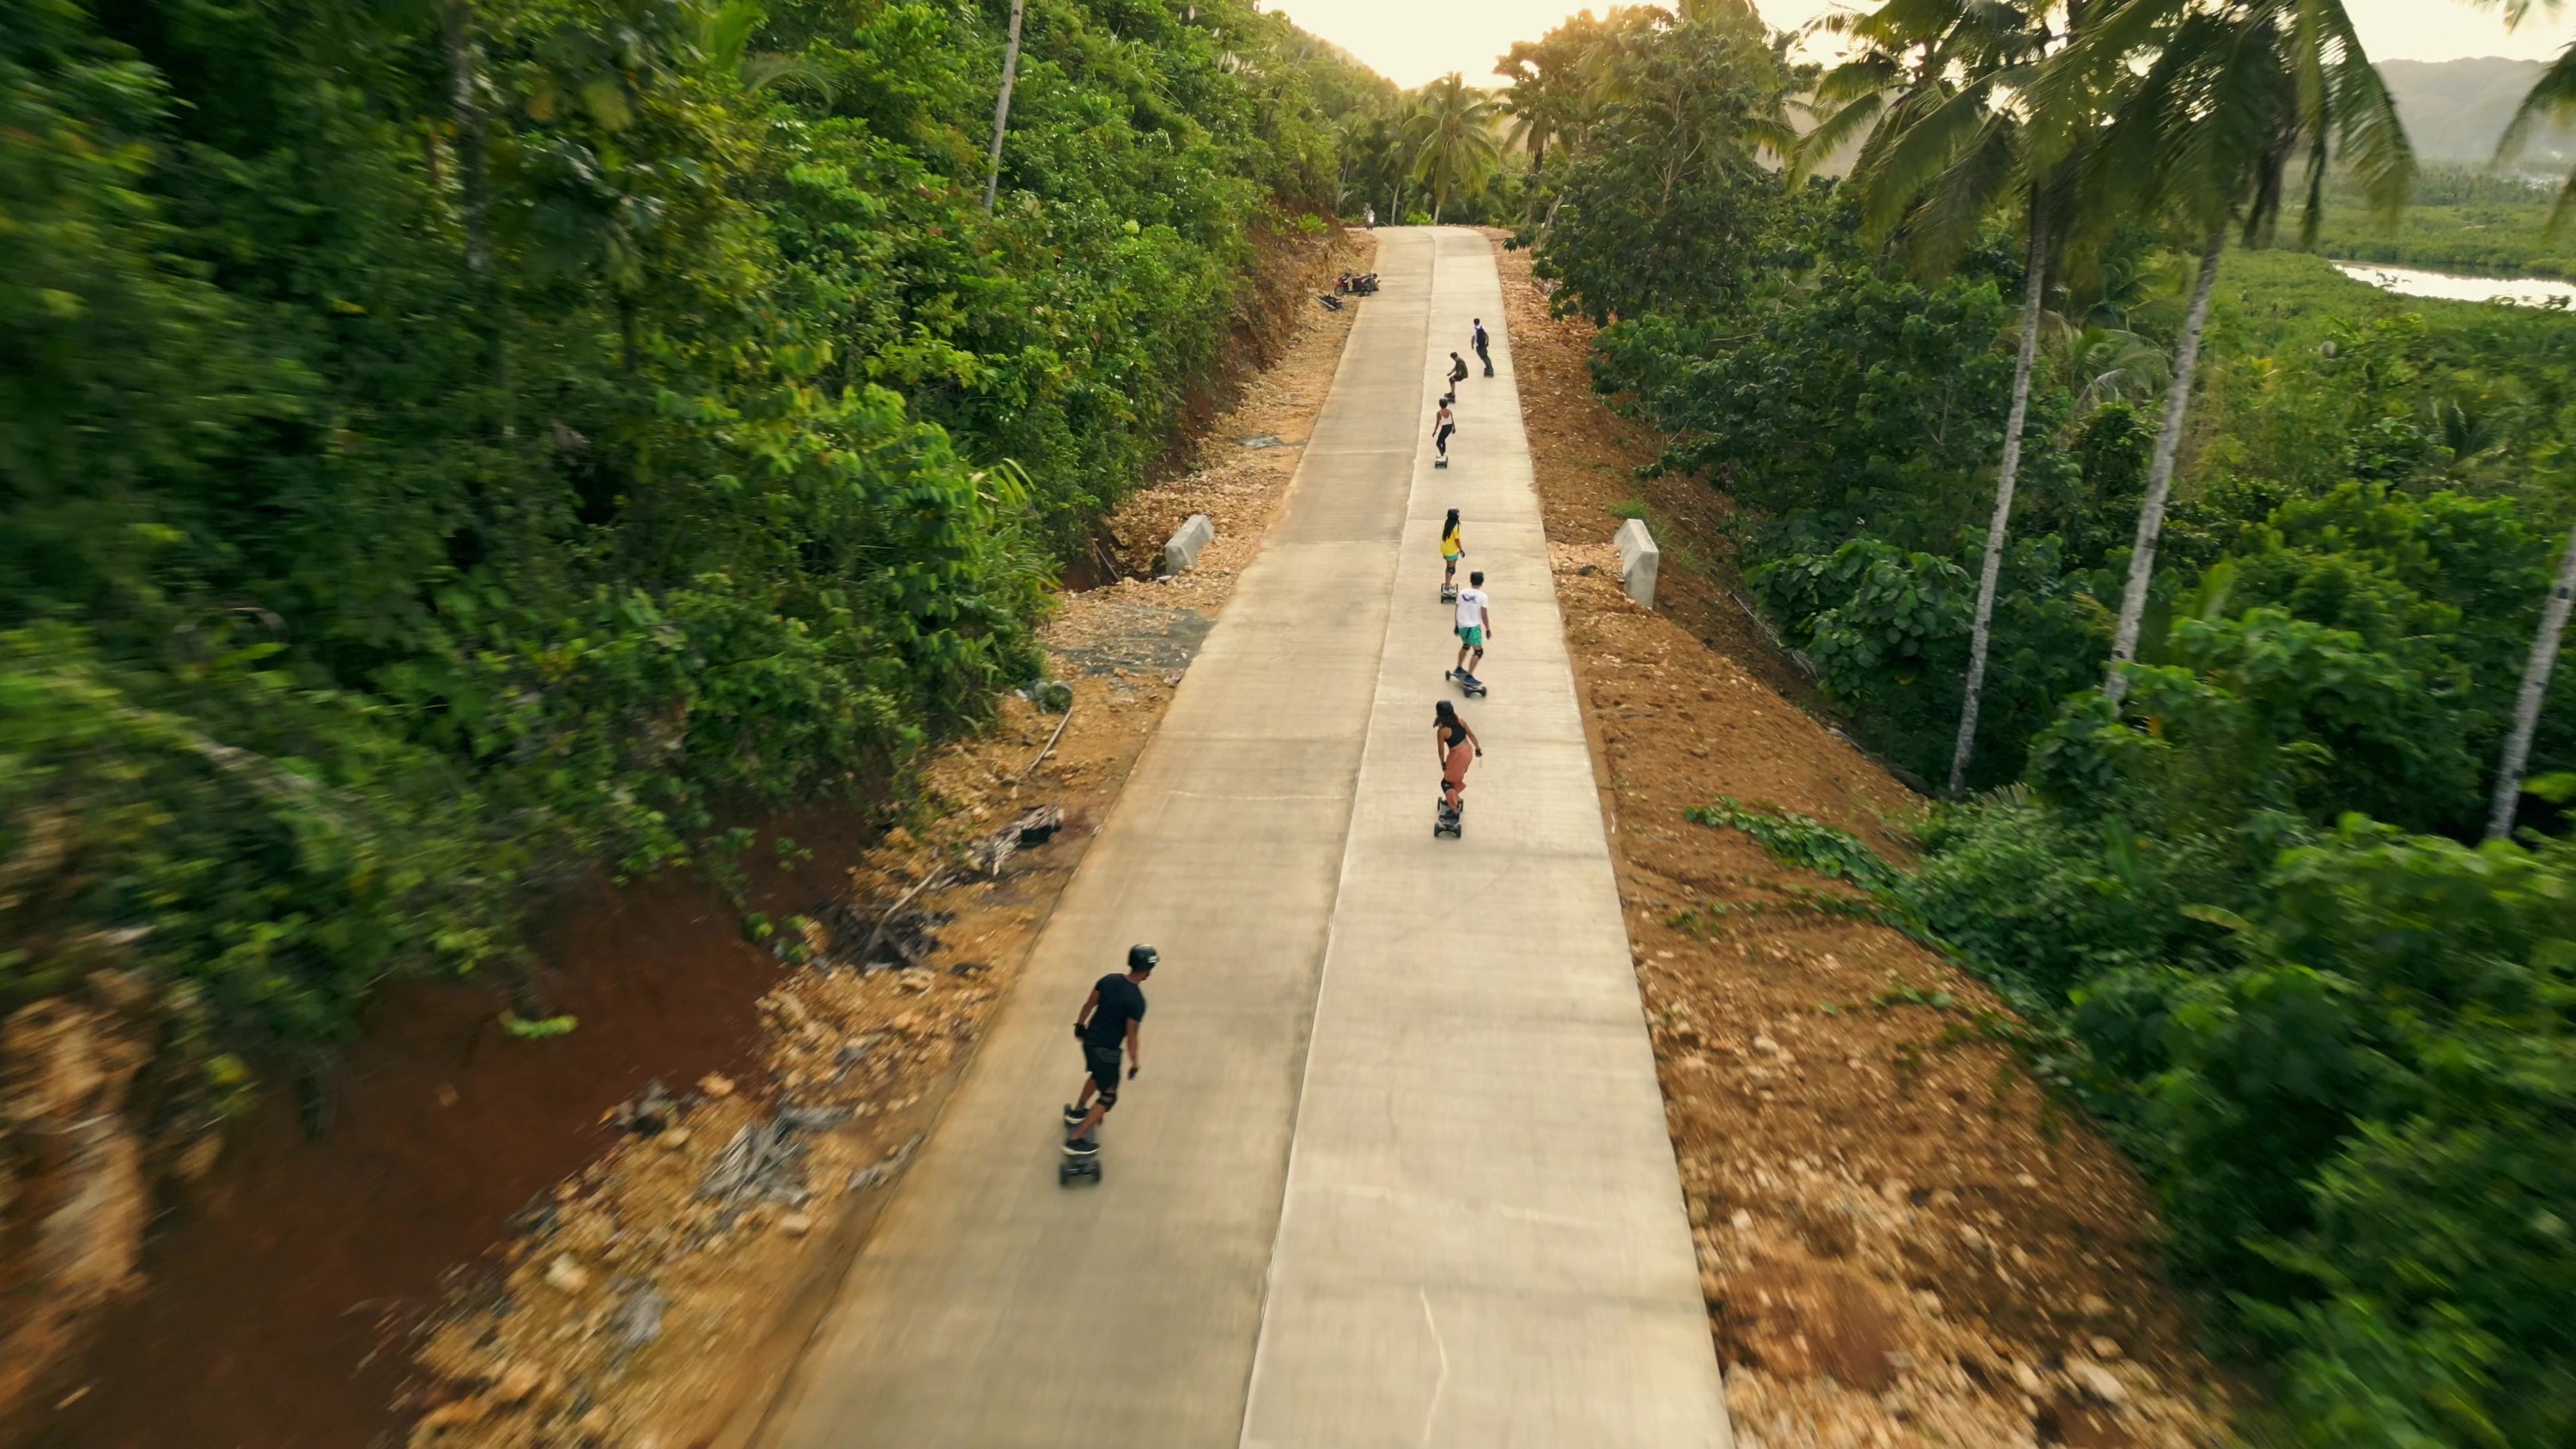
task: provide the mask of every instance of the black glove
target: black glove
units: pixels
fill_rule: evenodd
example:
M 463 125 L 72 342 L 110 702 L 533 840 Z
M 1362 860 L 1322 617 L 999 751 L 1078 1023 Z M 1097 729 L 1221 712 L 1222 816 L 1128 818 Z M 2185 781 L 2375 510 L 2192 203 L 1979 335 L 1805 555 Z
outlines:
M 1073 1026 L 1073 1033 L 1077 1040 L 1082 1039 L 1084 1031 L 1084 1024 L 1078 1021 Z

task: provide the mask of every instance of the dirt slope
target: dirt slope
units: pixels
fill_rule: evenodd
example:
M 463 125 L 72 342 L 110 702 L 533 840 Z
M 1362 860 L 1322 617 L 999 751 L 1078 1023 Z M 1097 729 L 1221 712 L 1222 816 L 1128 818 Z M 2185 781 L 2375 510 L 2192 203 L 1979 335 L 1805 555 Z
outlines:
M 1205 432 L 1189 473 L 1138 495 L 1110 521 L 1102 547 L 1129 568 L 1151 559 L 1180 519 L 1207 512 L 1217 533 L 1192 572 L 1167 582 L 1135 578 L 1069 595 L 1044 632 L 1053 670 L 1073 691 L 1069 716 L 1010 697 L 992 730 L 943 752 L 928 768 L 909 824 L 890 832 L 808 924 L 778 921 L 792 961 L 774 970 L 758 1003 L 765 1028 L 746 1070 L 667 1087 L 668 1101 L 633 1100 L 618 1140 L 518 1221 L 518 1233 L 458 1282 L 421 1346 L 414 1445 L 692 1449 L 745 1443 L 872 1227 L 877 1211 L 958 1078 L 1243 567 L 1275 517 L 1357 311 L 1325 312 L 1308 299 L 1280 355 Z M 973 854 L 1032 808 L 1061 811 L 1061 827 L 990 869 Z M 1362 235 L 1318 269 L 1364 268 L 1375 244 Z
M 2032 1085 L 2010 1050 L 1982 1036 L 2001 1006 L 1972 980 L 1896 931 L 1815 904 L 1831 883 L 1777 863 L 1742 833 L 1690 823 L 1682 811 L 1722 796 L 1820 818 L 1901 857 L 1916 797 L 1796 703 L 1802 682 L 1729 595 L 1722 499 L 1687 478 L 1638 483 L 1633 469 L 1656 456 L 1651 439 L 1607 410 L 1589 387 L 1587 325 L 1550 319 L 1525 252 L 1500 252 L 1513 349 L 1576 671 L 1711 1312 L 1742 1449 L 1860 1445 L 2198 1445 L 2221 1438 L 2226 1407 L 2181 1303 L 2159 1274 L 2152 1196 L 2091 1124 Z M 1638 608 L 1619 591 L 1614 508 L 1643 503 L 1666 553 L 1657 611 Z

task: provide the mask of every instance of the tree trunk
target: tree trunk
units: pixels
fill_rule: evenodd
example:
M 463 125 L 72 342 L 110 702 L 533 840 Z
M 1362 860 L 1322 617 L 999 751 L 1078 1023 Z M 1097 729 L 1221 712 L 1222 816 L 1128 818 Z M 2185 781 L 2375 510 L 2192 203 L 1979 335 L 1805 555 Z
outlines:
M 489 219 L 488 120 L 482 104 L 482 61 L 473 0 L 444 0 L 441 12 L 442 47 L 447 62 L 451 116 L 457 130 L 455 162 L 466 243 L 465 260 L 474 297 L 482 313 L 498 406 L 498 425 L 504 438 L 515 436 L 515 400 L 511 374 L 505 292 L 495 263 Z
M 989 215 L 993 210 L 997 199 L 998 179 L 1010 104 L 1020 50 L 1025 0 L 1012 0 L 1004 64 L 995 113 L 988 159 L 988 176 L 983 198 L 983 209 Z
M 2224 226 L 2214 229 L 2206 242 L 2193 295 L 2178 342 L 2169 394 L 2158 433 L 2137 528 L 2130 567 L 2103 693 L 2115 704 L 2124 698 L 2128 683 L 2124 667 L 2134 660 L 2148 596 L 2154 561 L 2196 373 L 2197 358 L 2224 249 Z
M 488 218 L 487 129 L 481 102 L 480 58 L 472 0 L 446 0 L 442 8 L 442 41 L 449 72 L 449 105 L 458 136 L 456 160 L 468 269 L 480 280 L 493 271 Z
M 2576 591 L 2576 530 L 2571 532 L 2553 591 L 2545 605 L 2523 676 L 2513 725 L 2498 772 L 2486 840 L 2506 839 L 2514 819 L 2532 741 Z
M 2016 485 L 2045 291 L 2046 225 L 2034 187 L 2021 336 L 1992 517 L 1985 543 L 1962 708 L 1947 790 L 1954 800 L 1963 794 L 1981 709 L 1981 696 L 1990 649 L 1991 625 Z

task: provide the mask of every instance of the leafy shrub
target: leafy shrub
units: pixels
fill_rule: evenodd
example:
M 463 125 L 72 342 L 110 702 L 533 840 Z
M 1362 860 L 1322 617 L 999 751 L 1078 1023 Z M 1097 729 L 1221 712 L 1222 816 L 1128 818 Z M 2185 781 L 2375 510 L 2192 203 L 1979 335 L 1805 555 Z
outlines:
M 1899 878 L 1898 872 L 1864 842 L 1852 834 L 1794 812 L 1773 813 L 1749 809 L 1731 797 L 1723 797 L 1712 805 L 1687 808 L 1686 819 L 1710 827 L 1742 830 L 1775 859 L 1834 879 L 1845 880 L 1874 895 L 1890 889 Z
M 526 900 L 601 861 L 635 872 L 688 861 L 722 814 L 897 776 L 930 740 L 976 724 L 996 689 L 1030 678 L 1052 558 L 1162 459 L 1253 305 L 1244 280 L 1264 237 L 1314 233 L 1337 172 L 1324 94 L 1357 97 L 1372 79 L 1251 5 L 1033 4 L 996 209 L 980 204 L 1003 9 L 979 5 L 509 0 L 452 9 L 477 26 L 470 74 L 452 74 L 439 8 L 281 0 L 163 13 L 43 1 L 0 28 L 0 313 L 17 342 L 0 359 L 0 870 L 46 881 L 0 967 L 0 1006 L 65 987 L 106 953 L 139 967 L 235 1051 L 333 1039 L 387 973 L 507 962 Z

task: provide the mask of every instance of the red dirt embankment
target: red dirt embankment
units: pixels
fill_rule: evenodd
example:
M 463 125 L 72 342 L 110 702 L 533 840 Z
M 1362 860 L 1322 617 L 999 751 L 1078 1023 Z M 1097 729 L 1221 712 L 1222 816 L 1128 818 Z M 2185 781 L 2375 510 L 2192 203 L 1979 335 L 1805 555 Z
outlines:
M 1209 616 L 1267 524 L 1355 312 L 1324 313 L 1310 295 L 1339 269 L 1366 266 L 1367 237 L 1264 240 L 1257 293 L 1237 320 L 1235 354 L 1269 370 L 1223 380 L 1195 403 L 1201 470 L 1135 498 L 1103 542 L 1130 561 L 1158 546 L 1175 509 L 1215 514 L 1221 535 L 1196 574 L 1170 585 L 1124 582 L 1071 598 L 1046 632 L 1077 699 L 1073 718 L 1040 769 L 1027 767 L 1060 719 L 1013 697 L 988 732 L 944 751 L 890 833 L 883 805 L 853 800 L 758 822 L 739 902 L 697 874 L 669 873 L 620 889 L 603 880 L 559 903 L 538 938 L 542 998 L 579 1025 L 557 1038 L 516 1040 L 497 1025 L 513 996 L 501 980 L 392 983 L 371 1005 L 358 1043 L 320 1062 L 317 1092 L 298 1093 L 284 1072 L 195 1186 L 160 1206 L 142 1250 L 142 1281 L 89 1295 L 49 1338 L 87 1338 L 0 1427 L 0 1444 L 35 1449 L 354 1449 L 406 1442 L 694 1444 L 660 1429 L 757 1396 L 796 1296 L 853 1243 L 764 1203 L 713 1242 L 693 1237 L 688 1268 L 668 1279 L 655 1345 L 603 1364 L 574 1351 L 605 1305 L 639 1302 L 620 1272 L 592 1274 L 577 1291 L 535 1284 L 625 1201 L 690 1213 L 699 1176 L 737 1127 L 830 1076 L 862 1114 L 809 1145 L 807 1176 L 845 1198 L 853 1164 L 878 1162 L 922 1131 L 1171 692 L 1159 657 L 1198 638 L 1175 620 Z M 930 969 L 880 972 L 825 990 L 744 935 L 747 914 L 810 917 L 859 936 L 926 871 L 945 867 L 1002 805 L 1047 803 L 1066 812 L 1057 841 L 1019 853 L 1002 876 L 927 893 L 912 904 L 949 913 Z M 132 1051 L 67 1019 L 48 1028 L 70 1070 L 0 1086 L 8 1105 L 76 1117 L 122 1095 Z M 605 1119 L 654 1079 L 679 1096 L 682 1129 L 642 1138 Z M 0 1249 L 29 1204 L 0 1168 Z M 548 1347 L 521 1341 L 537 1322 L 575 1335 Z M 453 1429 L 415 1428 L 422 1407 L 444 1411 Z M 140 1218 L 142 1173 L 117 1172 Z M 23 1319 L 25 1299 L 0 1305 L 0 1331 Z M 1287 446 L 1244 449 L 1236 435 L 1284 438 Z
M 0 1439 L 29 1446 L 142 1449 L 195 1445 L 273 1449 L 348 1449 L 400 1435 L 391 1400 L 409 1370 L 399 1334 L 440 1300 L 443 1275 L 507 1233 L 509 1220 L 599 1146 L 601 1110 L 648 1076 L 688 1077 L 748 1061 L 759 1038 L 755 999 L 777 975 L 777 962 L 744 941 L 737 910 L 702 880 L 672 876 L 629 891 L 598 884 L 565 901 L 539 942 L 553 1009 L 576 1016 L 579 1029 L 551 1041 L 517 1042 L 496 1025 L 511 996 L 498 982 L 401 982 L 383 991 L 369 1011 L 363 1050 L 343 1053 L 321 1078 L 319 1135 L 307 1132 L 297 1093 L 282 1084 L 228 1138 L 225 1158 L 186 1203 L 171 1205 L 146 1251 L 146 1289 L 109 1314 L 78 1372 Z M 808 865 L 763 879 L 754 900 L 770 909 L 803 910 L 837 889 L 828 867 Z M 773 823 L 827 861 L 875 832 L 817 815 Z
M 1621 890 L 1740 1449 L 1865 1445 L 2190 1445 L 2216 1442 L 2227 1408 L 2181 1302 L 2159 1273 L 2153 1197 L 2094 1125 L 2027 1078 L 2013 1052 L 1978 1030 L 2002 1005 L 1964 973 L 1892 929 L 1832 913 L 1838 885 L 1776 862 L 1742 833 L 1690 823 L 1682 812 L 1725 796 L 1852 830 L 1900 861 L 1917 797 L 1796 703 L 1809 692 L 1727 592 L 1726 500 L 1688 477 L 1636 478 L 1658 452 L 1651 437 L 1612 414 L 1590 388 L 1588 325 L 1549 317 L 1525 252 L 1500 252 L 1519 387 Z M 1612 530 L 1640 503 L 1666 552 L 1654 611 L 1622 594 Z

